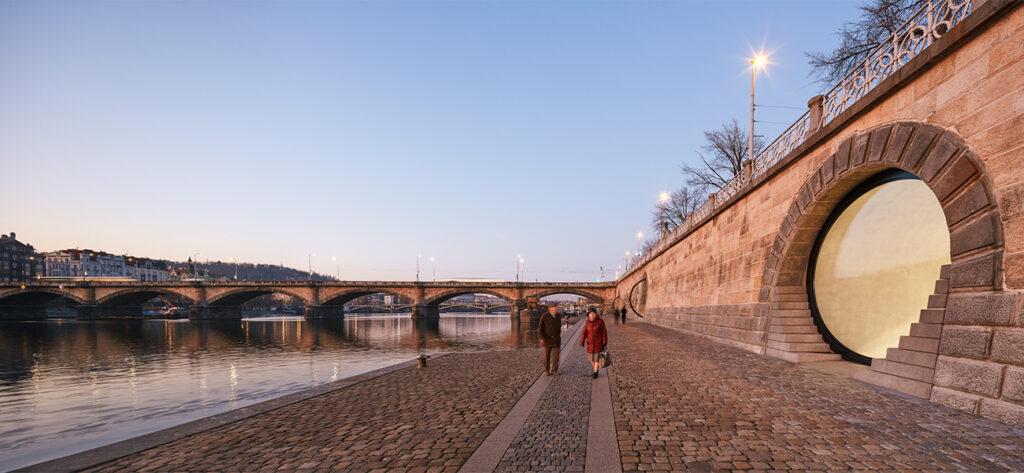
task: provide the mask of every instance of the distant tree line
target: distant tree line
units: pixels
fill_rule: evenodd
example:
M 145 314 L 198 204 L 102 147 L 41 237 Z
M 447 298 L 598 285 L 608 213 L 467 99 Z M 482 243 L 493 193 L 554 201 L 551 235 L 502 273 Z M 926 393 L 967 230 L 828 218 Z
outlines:
M 196 262 L 192 263 L 200 274 L 208 272 L 211 277 L 216 278 L 221 277 L 233 280 L 237 271 L 238 280 L 249 281 L 267 280 L 280 281 L 300 281 L 309 280 L 309 272 L 279 265 L 266 264 L 238 263 L 218 261 L 209 261 L 205 262 Z M 312 281 L 334 281 L 334 277 L 313 272 Z M 164 261 L 171 267 L 182 269 L 188 268 L 189 262 L 171 261 Z

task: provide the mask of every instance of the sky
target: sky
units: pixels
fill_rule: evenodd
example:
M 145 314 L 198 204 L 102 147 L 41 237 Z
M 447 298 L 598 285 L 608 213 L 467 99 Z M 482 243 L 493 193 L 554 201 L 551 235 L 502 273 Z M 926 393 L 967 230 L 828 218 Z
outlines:
M 758 133 L 771 141 L 823 87 L 812 79 L 803 52 L 834 47 L 836 28 L 856 17 L 856 2 L 673 2 L 669 1 L 339 2 L 278 3 L 0 2 L 0 230 L 43 251 L 80 247 L 150 257 L 282 264 L 355 280 L 411 280 L 420 254 L 422 277 L 514 279 L 516 254 L 525 260 L 524 280 L 592 280 L 613 278 L 627 250 L 635 250 L 637 230 L 650 233 L 650 214 L 659 193 L 684 185 L 680 164 L 696 160 L 703 132 L 732 119 L 748 120 L 749 53 L 764 46 L 773 63 L 757 85 L 759 113 Z

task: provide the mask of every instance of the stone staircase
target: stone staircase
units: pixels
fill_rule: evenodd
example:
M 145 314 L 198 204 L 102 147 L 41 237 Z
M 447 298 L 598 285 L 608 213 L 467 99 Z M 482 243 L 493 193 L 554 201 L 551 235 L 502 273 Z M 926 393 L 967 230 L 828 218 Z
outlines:
M 887 349 L 886 357 L 872 360 L 871 369 L 858 372 L 853 377 L 859 380 L 925 398 L 929 398 L 933 384 L 934 373 L 949 287 L 949 265 L 941 267 L 940 278 L 936 282 L 934 292 L 929 298 L 928 308 L 921 310 L 919 321 L 911 325 L 910 335 L 902 336 L 897 347 Z
M 819 333 L 810 312 L 806 288 L 802 286 L 784 286 L 776 288 L 776 296 L 771 308 L 765 354 L 792 362 L 807 362 L 840 360 L 841 356 L 832 352 Z

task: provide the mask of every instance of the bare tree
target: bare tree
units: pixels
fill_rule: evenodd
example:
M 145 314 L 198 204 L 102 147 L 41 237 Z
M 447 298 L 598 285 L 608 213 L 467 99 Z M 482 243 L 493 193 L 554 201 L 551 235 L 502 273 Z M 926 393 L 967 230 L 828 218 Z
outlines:
M 659 204 L 652 212 L 652 226 L 656 231 L 660 231 L 663 225 L 670 231 L 683 224 L 689 216 L 695 212 L 704 202 L 706 198 L 702 193 L 693 188 L 687 187 L 683 187 L 671 193 L 667 202 Z
M 811 74 L 820 82 L 831 84 L 839 81 L 857 65 L 863 62 L 871 51 L 883 43 L 891 41 L 893 34 L 899 29 L 912 13 L 923 6 L 928 0 L 867 0 L 860 7 L 861 13 L 858 19 L 844 24 L 836 33 L 840 40 L 839 45 L 831 51 L 805 52 L 812 69 Z
M 701 193 L 719 190 L 742 171 L 742 162 L 747 158 L 748 152 L 747 131 L 738 126 L 738 120 L 734 119 L 730 122 L 724 123 L 719 130 L 706 130 L 704 134 L 706 142 L 701 148 L 703 152 L 698 152 L 701 163 L 696 166 L 684 163 L 681 170 L 687 179 L 687 184 L 696 189 Z M 755 136 L 754 145 L 754 154 L 757 155 L 763 147 L 763 139 Z

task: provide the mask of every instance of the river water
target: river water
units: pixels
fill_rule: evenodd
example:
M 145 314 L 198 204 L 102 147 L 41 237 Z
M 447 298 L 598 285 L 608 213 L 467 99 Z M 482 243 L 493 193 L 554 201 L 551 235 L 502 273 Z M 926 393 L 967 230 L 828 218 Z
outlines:
M 256 318 L 231 321 L 111 320 L 94 321 L 52 320 L 32 322 L 0 322 L 0 471 L 5 471 L 114 442 L 411 359 L 418 353 L 480 351 L 535 346 L 534 334 L 505 315 L 446 315 L 434 322 L 415 322 L 406 315 L 362 315 L 336 319 L 305 320 L 300 317 Z

